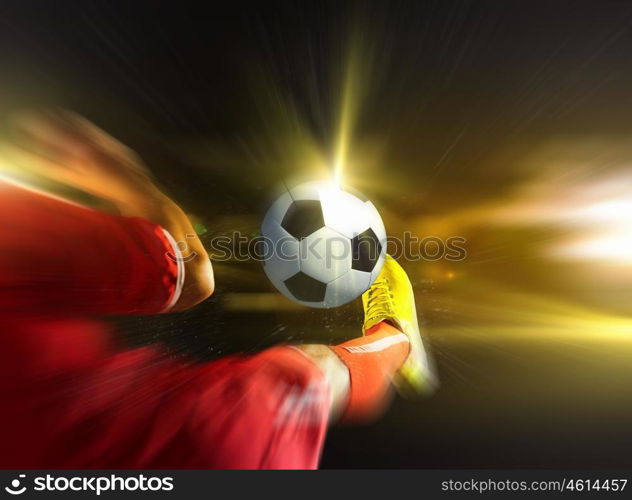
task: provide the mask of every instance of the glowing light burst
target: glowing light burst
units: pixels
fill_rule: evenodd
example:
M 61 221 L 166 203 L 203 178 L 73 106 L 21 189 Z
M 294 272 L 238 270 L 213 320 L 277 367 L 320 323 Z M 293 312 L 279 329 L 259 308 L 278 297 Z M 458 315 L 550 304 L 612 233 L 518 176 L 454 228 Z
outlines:
M 343 62 L 344 68 L 339 86 L 339 98 L 337 104 L 337 122 L 334 143 L 333 182 L 339 187 L 342 183 L 345 170 L 349 167 L 350 153 L 352 147 L 354 134 L 361 107 L 363 97 L 368 93 L 368 68 L 370 56 L 363 45 L 358 26 L 350 30 L 351 34 Z
M 572 259 L 598 260 L 610 264 L 617 264 L 632 265 L 632 198 L 616 198 L 601 201 L 573 210 L 570 214 L 575 222 L 588 234 L 563 243 L 555 247 L 552 253 L 557 256 Z
M 572 259 L 605 261 L 606 264 L 623 264 L 632 265 L 632 235 L 613 235 L 605 234 L 574 241 L 566 244 L 551 254 Z

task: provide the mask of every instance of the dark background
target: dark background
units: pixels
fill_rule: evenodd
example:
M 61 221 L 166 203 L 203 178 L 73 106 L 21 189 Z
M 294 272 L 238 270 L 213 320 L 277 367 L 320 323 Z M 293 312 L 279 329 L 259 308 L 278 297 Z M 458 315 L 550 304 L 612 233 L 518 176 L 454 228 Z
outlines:
M 261 2 L 252 5 L 242 2 L 3 2 L 0 6 L 0 108 L 7 116 L 18 109 L 63 106 L 81 113 L 140 153 L 166 190 L 207 229 L 204 238 L 234 229 L 255 233 L 274 184 L 304 168 L 285 157 L 294 140 L 308 135 L 327 158 L 334 154 L 339 89 L 348 63 L 348 47 L 356 47 L 360 67 L 355 94 L 361 99 L 354 131 L 357 149 L 376 163 L 356 166 L 349 174 L 382 212 L 391 233 L 413 227 L 422 233 L 430 218 L 467 211 L 486 202 L 504 199 L 535 176 L 549 174 L 541 158 L 561 163 L 550 173 L 558 183 L 565 173 L 572 183 L 604 171 L 619 173 L 630 167 L 627 135 L 632 129 L 632 3 L 611 1 Z M 470 240 L 470 259 L 454 269 L 462 282 L 442 280 L 443 264 L 416 264 L 411 274 L 443 385 L 428 402 L 397 401 L 381 420 L 369 426 L 332 429 L 324 453 L 322 467 L 476 467 L 630 467 L 632 362 L 629 329 L 614 339 L 600 333 L 599 318 L 630 317 L 631 281 L 611 281 L 598 272 L 584 276 L 582 266 L 537 259 L 533 247 L 551 239 L 551 228 L 489 227 L 479 221 L 457 227 Z M 218 285 L 215 297 L 190 312 L 158 318 L 120 318 L 121 333 L 132 345 L 165 340 L 172 355 L 209 359 L 232 352 L 256 350 L 284 340 L 331 342 L 358 335 L 361 313 L 358 304 L 331 311 L 233 311 L 222 302 L 225 295 L 272 291 L 257 263 L 216 264 Z M 551 318 L 534 318 L 563 300 L 578 310 L 558 312 L 566 321 L 562 334 Z M 574 322 L 584 309 L 603 314 L 574 334 Z M 536 305 L 512 298 L 527 291 L 540 299 Z M 598 166 L 574 169 L 568 158 L 580 163 L 598 160 Z M 586 151 L 587 138 L 604 141 Z

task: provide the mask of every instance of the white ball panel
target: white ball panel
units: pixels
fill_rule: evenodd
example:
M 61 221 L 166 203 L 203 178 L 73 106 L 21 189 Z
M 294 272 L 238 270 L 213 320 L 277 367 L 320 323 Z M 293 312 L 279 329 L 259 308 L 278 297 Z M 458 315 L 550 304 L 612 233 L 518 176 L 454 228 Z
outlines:
M 325 224 L 350 239 L 366 230 L 369 226 L 370 219 L 364 202 L 347 192 L 335 189 L 330 189 L 321 192 L 321 202 Z
M 381 217 L 379 213 L 373 204 L 369 201 L 364 203 L 366 211 L 368 215 L 369 223 L 369 227 L 371 227 L 381 243 L 385 248 L 386 244 L 386 231 Z
M 327 283 L 339 277 L 348 271 L 351 267 L 351 241 L 347 238 L 328 227 L 324 227 L 300 241 L 299 257 L 301 270 L 306 274 L 324 283 Z
M 282 228 L 279 223 L 270 218 L 266 217 L 262 225 L 261 235 L 268 240 L 266 252 L 271 251 L 271 255 L 269 255 L 264 264 L 264 268 L 269 278 L 274 282 L 287 279 L 295 274 L 300 270 L 299 257 L 299 242 Z
M 322 309 L 330 307 L 325 304 L 325 302 L 305 302 L 294 298 L 291 299 L 300 304 L 308 307 Z
M 264 262 L 264 269 L 269 278 L 276 283 L 277 281 L 282 282 L 294 275 L 300 271 L 300 265 L 298 257 L 292 260 L 283 259 L 275 254 Z
M 337 279 L 328 283 L 324 301 L 325 307 L 334 307 L 342 305 L 355 299 L 361 295 L 365 290 L 369 288 L 371 281 L 371 274 L 360 271 L 357 271 L 352 269 Z

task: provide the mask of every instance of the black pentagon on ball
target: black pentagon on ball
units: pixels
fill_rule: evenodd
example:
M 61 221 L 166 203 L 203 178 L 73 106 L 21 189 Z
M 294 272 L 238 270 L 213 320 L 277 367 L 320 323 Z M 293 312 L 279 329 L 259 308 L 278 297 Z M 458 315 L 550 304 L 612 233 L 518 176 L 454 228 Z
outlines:
M 291 235 L 300 240 L 308 236 L 324 226 L 324 219 L 321 204 L 319 200 L 298 200 L 291 203 L 282 221 L 281 226 Z
M 382 245 L 377 236 L 371 228 L 352 238 L 352 269 L 367 272 L 371 272 L 379 260 L 382 249 Z
M 284 283 L 292 295 L 298 300 L 306 302 L 321 302 L 324 300 L 326 291 L 327 284 L 313 278 L 302 272 L 298 272 L 297 274 L 287 279 Z

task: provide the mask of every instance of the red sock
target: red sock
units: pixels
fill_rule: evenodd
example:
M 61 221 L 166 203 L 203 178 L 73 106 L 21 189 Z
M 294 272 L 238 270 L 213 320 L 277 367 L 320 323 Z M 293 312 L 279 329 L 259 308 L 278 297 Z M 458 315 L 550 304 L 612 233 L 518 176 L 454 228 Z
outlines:
M 410 347 L 408 338 L 400 330 L 385 322 L 381 322 L 366 331 L 366 335 L 332 347 L 334 351 L 348 368 L 350 375 L 350 389 L 348 405 L 344 415 L 344 420 L 368 420 L 379 412 L 384 405 L 392 376 L 402 365 L 409 353 Z

